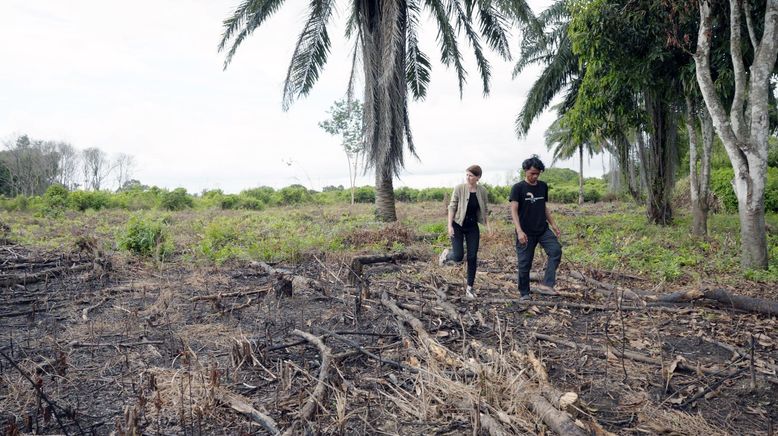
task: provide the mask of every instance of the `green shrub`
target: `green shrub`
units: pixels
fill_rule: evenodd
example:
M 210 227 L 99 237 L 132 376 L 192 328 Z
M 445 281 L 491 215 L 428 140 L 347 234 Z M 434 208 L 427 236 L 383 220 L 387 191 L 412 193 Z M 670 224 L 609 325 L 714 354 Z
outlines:
M 193 198 L 188 194 L 185 188 L 177 188 L 172 191 L 163 193 L 161 200 L 160 207 L 166 210 L 175 211 L 182 210 L 188 208 L 192 208 L 194 204 Z
M 70 208 L 80 211 L 84 211 L 88 209 L 100 210 L 109 206 L 111 194 L 101 191 L 74 191 L 69 194 L 69 202 Z
M 221 209 L 225 210 L 229 210 L 238 209 L 240 202 L 240 196 L 234 194 L 230 194 L 222 197 L 220 199 L 219 205 Z
M 498 204 L 507 202 L 511 191 L 512 185 L 500 186 L 494 186 L 487 184 L 482 185 L 487 189 L 488 193 L 488 199 L 489 203 Z
M 563 185 L 578 184 L 578 172 L 565 168 L 548 168 L 540 175 L 539 179 L 550 185 Z M 521 178 L 523 181 L 524 175 L 522 171 Z
M 239 243 L 241 234 L 236 223 L 227 219 L 219 219 L 210 223 L 205 227 L 203 238 L 199 244 L 200 251 L 209 259 L 219 264 L 231 258 L 238 256 L 242 251 Z M 253 198 L 251 199 L 255 201 L 260 201 Z
M 275 200 L 278 204 L 286 205 L 299 204 L 309 202 L 312 200 L 311 193 L 303 186 L 299 184 L 294 184 L 283 188 L 274 194 Z
M 265 203 L 259 199 L 253 197 L 245 196 L 239 196 L 239 202 L 237 206 L 238 208 L 242 209 L 259 211 L 265 209 Z
M 253 188 L 239 192 L 242 197 L 251 197 L 261 201 L 266 204 L 273 204 L 275 200 L 274 196 L 275 191 L 272 187 L 264 186 Z
M 27 196 L 23 195 L 17 195 L 16 197 L 3 200 L 3 209 L 10 211 L 27 211 L 30 206 L 30 200 Z
M 418 197 L 419 191 L 416 189 L 408 187 L 402 187 L 395 190 L 395 200 L 402 202 L 416 202 Z
M 68 203 L 68 198 L 69 192 L 67 188 L 59 184 L 54 184 L 49 186 L 44 195 L 44 207 L 53 211 L 61 211 L 67 207 Z
M 153 257 L 157 259 L 161 259 L 172 251 L 172 246 L 168 239 L 168 233 L 163 219 L 157 219 L 145 218 L 139 215 L 136 215 L 131 217 L 126 226 L 124 232 L 120 235 L 118 243 L 119 247 L 132 253 L 143 256 Z
M 417 197 L 418 201 L 443 201 L 452 193 L 452 188 L 425 188 L 420 190 Z
M 559 203 L 577 203 L 579 194 L 579 190 L 577 186 L 569 185 L 549 185 L 549 201 Z
M 711 172 L 710 186 L 711 190 L 716 198 L 722 205 L 725 211 L 730 212 L 736 212 L 738 207 L 737 203 L 737 199 L 732 182 L 734 178 L 734 170 L 731 168 L 722 168 Z
M 374 203 L 376 198 L 375 188 L 372 186 L 362 186 L 355 189 L 354 197 L 355 203 Z M 349 194 L 348 194 L 350 199 L 350 192 Z

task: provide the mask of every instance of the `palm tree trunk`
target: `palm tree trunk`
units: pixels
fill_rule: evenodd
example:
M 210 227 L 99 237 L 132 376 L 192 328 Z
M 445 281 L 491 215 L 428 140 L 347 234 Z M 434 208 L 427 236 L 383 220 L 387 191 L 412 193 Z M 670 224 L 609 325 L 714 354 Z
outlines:
M 644 95 L 646 107 L 650 121 L 650 128 L 649 149 L 645 156 L 646 160 L 642 163 L 646 167 L 647 191 L 647 214 L 650 222 L 661 225 L 669 225 L 672 221 L 672 214 L 671 197 L 673 186 L 673 165 L 672 160 L 676 144 L 675 116 L 668 104 L 649 89 Z
M 397 220 L 393 187 L 393 178 L 391 174 L 387 176 L 382 176 L 381 172 L 376 172 L 376 217 L 379 221 L 392 222 Z
M 584 150 L 583 145 L 579 145 L 578 149 L 579 151 L 579 191 L 578 204 L 583 206 L 584 200 L 584 188 L 583 165 L 583 152 Z
M 362 24 L 364 81 L 365 79 L 364 113 L 366 148 L 366 161 L 375 169 L 376 179 L 376 217 L 384 221 L 396 221 L 396 216 L 392 179 L 403 165 L 403 150 L 407 125 L 406 101 L 407 97 L 407 89 L 405 77 L 405 58 L 406 50 L 404 37 L 407 20 L 406 12 L 407 6 L 403 1 L 363 1 L 365 18 Z

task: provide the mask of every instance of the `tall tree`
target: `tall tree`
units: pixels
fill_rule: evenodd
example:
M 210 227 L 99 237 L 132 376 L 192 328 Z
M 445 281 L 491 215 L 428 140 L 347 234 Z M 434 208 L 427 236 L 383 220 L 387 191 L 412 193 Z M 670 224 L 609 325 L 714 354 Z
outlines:
M 104 181 L 111 171 L 108 160 L 104 152 L 100 148 L 92 147 L 82 151 L 82 158 L 84 178 L 84 188 L 96 191 L 100 190 Z
M 615 120 L 634 119 L 629 124 L 638 127 L 638 141 L 647 189 L 646 207 L 649 220 L 657 224 L 669 224 L 673 218 L 671 198 L 677 154 L 677 128 L 679 117 L 678 108 L 683 95 L 678 78 L 679 69 L 691 61 L 688 55 L 679 49 L 668 46 L 666 26 L 669 14 L 663 9 L 661 0 L 593 0 L 577 3 L 570 26 L 570 34 L 573 50 L 587 66 L 574 107 L 568 112 L 569 122 L 579 140 L 583 140 Z
M 528 132 L 534 120 L 547 110 L 554 100 L 561 95 L 562 101 L 557 105 L 556 110 L 560 120 L 575 104 L 586 69 L 586 63 L 573 51 L 569 31 L 573 3 L 569 0 L 558 0 L 538 15 L 538 20 L 544 32 L 538 32 L 531 28 L 525 33 L 522 40 L 520 57 L 513 70 L 514 78 L 530 65 L 542 65 L 543 69 L 531 88 L 515 122 L 515 129 L 518 137 L 524 137 Z M 637 202 L 640 198 L 640 187 L 635 176 L 635 165 L 632 155 L 633 148 L 625 132 L 628 128 L 619 120 L 612 118 L 608 124 L 599 128 L 597 134 L 607 144 L 611 145 L 606 149 L 617 157 L 618 172 L 628 191 Z M 581 143 L 587 141 L 575 141 Z
M 767 268 L 768 262 L 764 199 L 767 164 L 769 127 L 768 105 L 770 88 L 770 78 L 774 71 L 778 49 L 778 0 L 766 0 L 762 15 L 753 10 L 750 1 L 729 0 L 729 49 L 733 68 L 732 83 L 734 87 L 734 94 L 728 111 L 717 90 L 711 73 L 710 56 L 713 39 L 725 33 L 728 29 L 714 26 L 723 17 L 713 16 L 710 0 L 699 0 L 700 22 L 694 59 L 699 86 L 718 135 L 721 139 L 734 168 L 735 178 L 733 183 L 738 201 L 738 208 L 741 231 L 741 264 L 747 268 Z M 744 43 L 742 36 L 745 32 L 748 37 Z M 753 55 L 745 56 L 751 50 Z M 757 20 L 761 15 L 762 21 Z
M 355 44 L 350 85 L 353 81 L 359 59 L 361 60 L 364 88 L 364 114 L 367 162 L 376 174 L 376 213 L 379 220 L 396 221 L 393 185 L 393 179 L 404 166 L 404 148 L 415 154 L 409 122 L 407 91 L 416 99 L 424 99 L 430 78 L 430 60 L 419 46 L 418 37 L 422 7 L 430 12 L 433 21 L 436 25 L 442 63 L 456 71 L 461 96 L 466 74 L 457 37 L 462 31 L 473 49 L 485 94 L 489 93 L 490 65 L 483 52 L 481 38 L 504 59 L 510 58 L 507 33 L 510 19 L 525 24 L 534 22 L 533 14 L 524 0 L 373 0 L 354 0 L 350 2 L 350 12 L 345 35 L 354 37 Z M 335 0 L 312 0 L 309 5 L 309 15 L 297 42 L 288 71 L 283 93 L 283 107 L 287 108 L 295 98 L 307 95 L 325 64 L 330 47 L 329 26 Z M 219 47 L 220 51 L 227 49 L 225 69 L 242 42 L 284 4 L 282 0 L 244 0 L 224 23 L 224 30 Z
M 319 126 L 331 135 L 340 135 L 342 139 L 341 143 L 347 158 L 349 173 L 349 179 L 351 194 L 351 204 L 355 203 L 355 184 L 359 166 L 359 162 L 364 151 L 364 124 L 363 107 L 359 100 L 344 99 L 335 102 L 328 112 L 331 115 L 330 119 L 320 122 Z
M 57 182 L 69 189 L 74 189 L 76 184 L 76 174 L 78 169 L 79 159 L 79 154 L 75 148 L 71 144 L 61 141 L 56 143 L 56 148 L 58 159 L 59 175 L 58 173 Z
M 117 191 L 124 187 L 126 182 L 131 179 L 132 179 L 135 168 L 135 158 L 131 155 L 124 153 L 120 153 L 115 156 L 113 167 L 116 171 Z

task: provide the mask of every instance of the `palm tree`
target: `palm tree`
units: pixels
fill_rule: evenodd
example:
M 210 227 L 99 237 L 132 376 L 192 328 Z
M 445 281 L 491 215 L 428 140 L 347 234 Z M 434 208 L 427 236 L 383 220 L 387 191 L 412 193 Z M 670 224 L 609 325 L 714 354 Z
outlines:
M 579 190 L 578 205 L 584 204 L 584 187 L 583 164 L 584 151 L 588 152 L 590 157 L 602 151 L 601 141 L 597 138 L 593 136 L 590 140 L 584 141 L 577 141 L 572 134 L 571 129 L 565 126 L 564 118 L 559 118 L 552 123 L 545 134 L 546 149 L 553 150 L 553 159 L 552 164 L 559 160 L 565 160 L 571 158 L 577 151 L 579 159 Z
M 409 123 L 407 94 L 409 89 L 414 99 L 424 99 L 430 79 L 430 60 L 418 45 L 421 10 L 427 9 L 436 25 L 442 63 L 456 71 L 461 96 L 466 74 L 458 41 L 461 30 L 473 48 L 485 95 L 489 92 L 490 66 L 483 53 L 481 38 L 504 59 L 510 59 L 507 31 L 510 21 L 534 25 L 534 17 L 525 0 L 379 0 L 354 0 L 350 2 L 350 13 L 346 28 L 346 37 L 353 37 L 354 47 L 349 95 L 353 93 L 352 84 L 360 58 L 364 79 L 365 155 L 368 165 L 376 171 L 376 215 L 380 220 L 396 221 L 393 187 L 393 179 L 404 166 L 404 146 L 414 156 L 415 150 Z M 328 28 L 334 7 L 334 0 L 311 0 L 308 18 L 298 39 L 288 70 L 283 93 L 283 108 L 287 109 L 294 99 L 308 94 L 326 62 L 330 47 Z M 244 0 L 224 23 L 224 30 L 218 50 L 223 51 L 230 45 L 225 61 L 227 67 L 240 44 L 283 4 L 284 0 Z
M 527 98 L 515 122 L 517 136 L 522 137 L 527 134 L 533 121 L 547 109 L 557 95 L 566 90 L 563 103 L 557 107 L 560 116 L 573 105 L 584 72 L 578 58 L 573 52 L 568 33 L 568 26 L 570 19 L 568 0 L 558 0 L 537 17 L 543 32 L 526 31 L 522 41 L 520 57 L 514 67 L 513 74 L 514 79 L 529 65 L 538 64 L 544 65 L 544 69 L 529 91 Z
M 600 139 L 577 140 L 573 142 L 572 138 L 556 137 L 561 134 L 560 120 L 575 105 L 580 87 L 586 72 L 586 66 L 574 52 L 568 32 L 569 23 L 571 19 L 570 0 L 558 0 L 538 15 L 538 22 L 544 32 L 526 32 L 522 41 L 520 57 L 515 65 L 513 73 L 514 78 L 530 65 L 539 64 L 543 66 L 542 72 L 529 91 L 526 100 L 515 121 L 515 130 L 518 137 L 522 138 L 528 133 L 533 121 L 546 110 L 557 96 L 563 93 L 562 101 L 555 107 L 558 119 L 546 134 L 547 146 L 550 150 L 549 137 L 553 143 L 558 143 L 553 160 L 570 158 L 578 147 L 574 143 L 582 143 L 591 155 L 606 150 L 615 155 L 623 178 L 631 195 L 636 201 L 640 201 L 640 188 L 634 175 L 634 166 L 632 157 L 633 147 L 628 138 L 630 129 L 626 120 L 620 119 L 614 114 L 608 126 L 604 126 L 599 135 Z M 579 149 L 579 155 L 583 155 L 583 149 Z M 582 197 L 579 191 L 579 202 Z

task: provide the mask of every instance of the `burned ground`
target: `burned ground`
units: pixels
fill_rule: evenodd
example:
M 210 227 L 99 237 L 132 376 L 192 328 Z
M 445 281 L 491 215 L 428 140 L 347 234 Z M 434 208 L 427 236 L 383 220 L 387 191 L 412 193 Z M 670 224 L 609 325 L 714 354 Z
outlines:
M 532 396 L 545 389 L 576 393 L 577 400 L 560 408 L 587 433 L 755 434 L 768 432 L 770 422 L 778 422 L 776 370 L 775 316 L 738 311 L 702 301 L 680 304 L 645 304 L 599 293 L 596 284 L 573 278 L 576 272 L 618 286 L 622 279 L 633 291 L 641 281 L 589 271 L 561 270 L 556 295 L 535 295 L 530 303 L 519 302 L 510 273 L 513 259 L 500 256 L 481 260 L 480 293 L 475 302 L 462 299 L 461 267 L 440 267 L 419 252 L 393 262 L 365 265 L 359 278 L 351 277 L 349 259 L 313 255 L 297 265 L 237 264 L 223 267 L 149 266 L 133 260 L 72 253 L 45 253 L 9 244 L 0 247 L 3 287 L 1 300 L 0 425 L 6 434 L 35 433 L 260 434 L 268 432 L 256 413 L 283 430 L 334 433 L 406 434 L 541 433 L 550 431 L 531 403 Z M 296 329 L 321 337 L 333 361 L 311 416 L 302 421 L 302 411 L 316 387 L 323 353 L 308 341 L 292 333 Z M 388 307 L 393 303 L 408 316 L 419 320 L 428 337 Z M 362 289 L 358 314 L 356 289 Z M 636 361 L 630 353 L 646 357 Z

